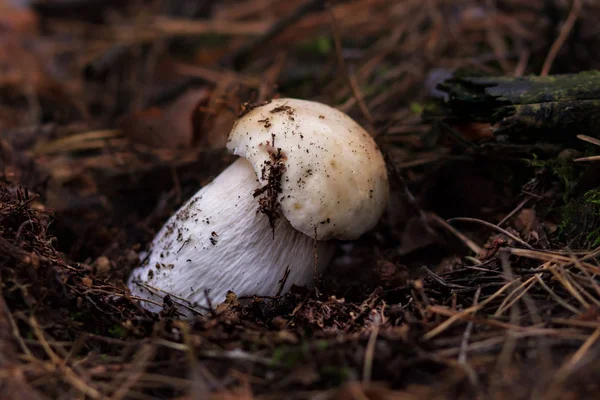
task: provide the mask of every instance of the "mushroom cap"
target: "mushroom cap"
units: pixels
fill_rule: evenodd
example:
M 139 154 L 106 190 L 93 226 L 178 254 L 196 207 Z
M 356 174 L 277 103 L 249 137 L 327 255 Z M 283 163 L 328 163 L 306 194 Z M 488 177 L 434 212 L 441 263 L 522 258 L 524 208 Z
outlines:
M 341 111 L 320 103 L 296 99 L 284 98 L 253 108 L 237 120 L 230 134 L 227 146 L 230 151 L 249 160 L 253 167 L 261 184 L 266 185 L 275 178 L 281 181 L 274 186 L 281 212 L 294 228 L 308 236 L 322 240 L 333 239 L 354 240 L 373 227 L 382 215 L 388 199 L 388 178 L 384 159 L 373 138 L 357 123 Z M 276 164 L 282 164 L 283 168 L 275 169 Z

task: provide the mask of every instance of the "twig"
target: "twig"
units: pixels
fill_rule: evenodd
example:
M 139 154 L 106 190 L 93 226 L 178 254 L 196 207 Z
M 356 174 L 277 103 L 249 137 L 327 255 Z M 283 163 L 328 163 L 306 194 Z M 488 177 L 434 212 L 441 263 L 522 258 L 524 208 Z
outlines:
M 584 266 L 582 265 L 580 260 L 574 255 L 572 255 L 571 258 L 574 264 L 585 276 L 588 279 L 597 295 L 599 299 L 600 297 L 600 287 L 594 278 Z
M 583 328 L 600 329 L 600 323 L 597 321 L 585 321 L 577 319 L 556 318 L 552 318 L 551 321 L 552 324 L 557 324 L 569 326 L 574 327 Z
M 350 72 L 345 62 L 342 52 L 342 47 L 339 30 L 337 24 L 334 9 L 330 8 L 332 32 L 333 36 L 337 59 L 338 59 L 339 67 L 344 75 L 350 87 L 362 114 L 368 120 L 371 135 L 375 135 L 375 131 L 373 122 L 373 118 L 366 105 L 359 87 L 354 76 Z
M 600 140 L 586 135 L 580 135 L 582 134 L 575 136 L 579 139 L 586 142 L 593 144 L 597 146 L 600 146 Z
M 538 326 L 523 326 L 508 322 L 503 322 L 499 320 L 488 318 L 479 318 L 473 315 L 469 315 L 469 313 L 459 312 L 447 307 L 441 306 L 431 306 L 427 309 L 432 313 L 450 317 L 449 319 L 457 318 L 454 321 L 471 321 L 475 323 L 503 329 L 504 330 L 510 330 L 514 332 L 522 332 L 534 329 L 541 331 L 551 331 L 557 334 L 558 330 L 554 329 L 545 329 Z
M 313 12 L 322 10 L 325 4 L 325 0 L 310 0 L 300 6 L 290 14 L 280 19 L 276 22 L 257 38 L 235 51 L 226 58 L 223 63 L 233 65 L 236 69 L 240 69 L 257 50 L 266 44 L 303 17 Z
M 462 319 L 470 314 L 478 311 L 484 307 L 484 306 L 498 297 L 512 285 L 513 283 L 519 280 L 512 281 L 514 282 L 509 282 L 504 285 L 497 291 L 489 297 L 482 302 L 477 305 L 472 306 L 462 311 L 452 315 L 450 318 L 439 325 L 435 328 L 426 333 L 423 337 L 424 340 L 429 340 L 436 336 L 440 334 L 448 328 L 455 322 Z M 434 309 L 439 311 L 443 311 L 445 309 L 442 307 L 436 306 L 432 306 L 428 309 L 432 310 Z
M 378 286 L 360 306 L 361 310 L 358 314 L 351 318 L 345 325 L 343 329 L 346 332 L 348 332 L 354 324 L 357 321 L 361 319 L 367 315 L 379 302 L 383 296 L 384 292 L 382 288 Z
M 372 369 L 376 342 L 379 331 L 379 325 L 377 325 L 372 329 L 365 351 L 363 370 L 363 380 L 362 378 L 363 385 L 367 385 L 370 382 L 372 374 Z
M 458 217 L 456 218 L 452 218 L 448 220 L 449 223 L 457 221 L 471 222 L 480 224 L 490 228 L 491 229 L 503 234 L 511 239 L 529 249 L 534 249 L 533 247 L 524 241 L 502 228 L 486 221 L 474 218 L 462 217 Z
M 588 157 L 583 157 L 577 158 L 572 161 L 576 162 L 580 162 L 593 161 L 600 161 L 600 156 L 586 156 Z
M 156 288 L 140 281 L 134 280 L 133 279 L 133 283 L 144 288 L 150 292 L 154 295 L 159 296 L 158 292 L 159 293 L 164 293 L 165 297 L 167 295 L 180 301 L 178 302 L 173 300 L 173 302 L 191 311 L 197 315 L 202 315 L 202 313 L 186 303 L 190 303 L 187 300 L 179 296 L 172 294 L 161 289 Z M 145 301 L 162 306 L 165 304 L 160 304 L 156 302 L 149 300 L 141 299 Z M 195 305 L 207 311 L 210 310 L 206 307 Z
M 571 295 L 574 298 L 586 309 L 591 305 L 587 302 L 585 300 L 577 290 L 562 274 L 554 265 L 550 265 L 545 268 L 549 270 L 554 276 L 557 281 L 561 283 L 561 284 Z
M 452 289 L 466 289 L 470 287 L 446 282 L 443 278 L 438 275 L 425 266 L 421 267 L 426 271 L 431 278 L 438 283 L 443 286 Z
M 9 309 L 4 300 L 2 290 L 2 283 L 0 280 L 0 318 L 4 315 L 9 322 L 11 327 L 12 335 L 19 345 L 22 351 L 28 356 L 33 356 L 31 351 L 26 344 L 21 335 L 18 327 Z M 0 326 L 4 326 L 1 323 Z
M 523 200 L 506 216 L 497 224 L 495 224 L 499 227 L 501 226 L 509 220 L 529 202 L 532 198 L 530 195 Z
M 144 31 L 139 27 L 127 27 L 116 31 L 116 36 L 126 42 L 132 43 L 141 39 L 154 40 L 165 37 L 182 36 L 196 36 L 210 33 L 226 35 L 261 35 L 269 31 L 269 23 L 265 21 L 252 22 L 234 21 L 210 20 L 194 20 L 160 16 L 152 19 L 148 25 L 152 29 Z
M 24 366 L 18 366 L 18 357 L 14 342 L 18 342 L 24 353 L 29 357 L 34 358 L 31 352 L 24 342 L 12 315 L 4 299 L 2 292 L 2 283 L 0 280 L 0 373 L 6 372 L 6 379 L 0 375 L 0 387 L 3 395 L 9 398 L 18 396 L 19 400 L 42 400 L 44 397 L 29 385 L 24 375 Z
M 72 385 L 76 389 L 82 393 L 94 399 L 99 399 L 103 397 L 101 393 L 96 389 L 90 386 L 79 377 L 52 349 L 38 323 L 34 316 L 29 317 L 29 323 L 46 354 L 57 369 L 61 371 L 65 381 Z
M 529 59 L 530 55 L 530 51 L 525 49 L 524 49 L 520 52 L 519 56 L 519 60 L 517 65 L 513 73 L 514 77 L 520 77 L 525 73 Z
M 572 30 L 575 23 L 579 15 L 582 5 L 580 0 L 573 0 L 572 7 L 570 12 L 565 22 L 560 31 L 559 35 L 551 47 L 542 67 L 540 76 L 547 76 L 557 55 Z
M 512 292 L 505 298 L 494 314 L 494 317 L 498 317 L 500 316 L 517 301 L 527 293 L 533 286 L 535 282 L 535 276 L 533 276 L 521 284 Z M 513 299 L 512 296 L 516 293 Z
M 552 289 L 547 286 L 545 282 L 541 279 L 541 274 L 536 274 L 535 276 L 537 280 L 540 284 L 552 297 L 558 304 L 577 315 L 579 315 L 580 311 L 570 305 L 564 300 L 557 295 Z
M 514 248 L 507 247 L 505 251 L 509 251 L 513 255 L 544 261 L 556 262 L 561 261 L 563 267 L 566 267 L 574 263 L 570 257 L 553 252 L 549 252 L 537 250 Z M 595 258 L 598 254 L 594 252 L 584 256 L 579 260 L 579 264 L 594 274 L 600 274 L 600 268 L 587 262 L 583 262 L 586 260 Z M 591 256 L 592 254 L 596 255 Z
M 206 350 L 197 355 L 201 358 L 219 359 L 224 360 L 243 362 L 249 362 L 269 367 L 282 367 L 282 364 L 272 359 L 258 356 L 240 349 L 233 350 L 227 351 Z
M 433 213 L 428 213 L 429 219 L 434 221 L 449 231 L 462 241 L 466 246 L 478 256 L 484 253 L 483 249 L 470 239 L 459 231 L 453 227 L 447 222 L 435 214 Z
M 123 372 L 125 379 L 122 385 L 118 388 L 110 399 L 113 400 L 120 400 L 126 397 L 131 389 L 144 373 L 148 362 L 154 357 L 156 350 L 152 344 L 145 344 L 137 353 L 132 365 L 131 369 Z
M 462 364 L 466 364 L 466 351 L 468 344 L 469 339 L 473 328 L 473 322 L 469 321 L 465 330 L 461 341 L 460 350 L 458 357 L 458 362 Z M 473 306 L 477 306 L 477 305 L 481 291 L 481 287 L 478 287 L 473 300 Z
M 585 289 L 581 284 L 577 282 L 577 278 L 582 278 L 568 270 L 564 270 L 563 273 L 564 278 L 577 290 L 586 298 L 590 300 L 600 310 L 600 301 Z
M 586 355 L 590 349 L 600 338 L 600 329 L 596 329 L 573 355 L 561 366 L 556 375 L 555 383 L 557 384 L 564 382 L 567 378 Z

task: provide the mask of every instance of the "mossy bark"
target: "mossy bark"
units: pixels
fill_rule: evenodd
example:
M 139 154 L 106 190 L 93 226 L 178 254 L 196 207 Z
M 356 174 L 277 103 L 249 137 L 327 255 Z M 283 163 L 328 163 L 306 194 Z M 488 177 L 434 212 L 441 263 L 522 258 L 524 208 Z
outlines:
M 455 76 L 441 83 L 437 88 L 448 95 L 446 100 L 437 99 L 426 105 L 423 115 L 426 120 L 442 120 L 448 122 L 487 122 L 493 125 L 495 134 L 507 134 L 516 142 L 529 142 L 544 140 L 555 142 L 574 143 L 576 134 L 585 134 L 600 138 L 600 71 L 588 71 L 577 74 L 569 75 L 514 77 L 483 77 Z

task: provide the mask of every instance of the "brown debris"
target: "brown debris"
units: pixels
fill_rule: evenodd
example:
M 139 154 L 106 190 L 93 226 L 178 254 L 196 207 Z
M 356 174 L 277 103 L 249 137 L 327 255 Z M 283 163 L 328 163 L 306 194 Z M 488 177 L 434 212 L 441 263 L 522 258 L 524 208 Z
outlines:
M 267 183 L 262 187 L 257 189 L 253 194 L 254 197 L 259 197 L 259 206 L 258 211 L 266 215 L 272 230 L 274 239 L 275 233 L 275 226 L 277 221 L 280 217 L 279 204 L 279 197 L 282 191 L 281 181 L 286 169 L 285 163 L 288 158 L 281 152 L 281 148 L 276 148 L 275 143 L 276 137 L 273 133 L 271 144 L 267 144 L 270 159 L 264 163 L 261 173 L 261 179 Z
M 238 118 L 240 118 L 247 114 L 254 109 L 268 104 L 271 102 L 269 101 L 262 101 L 258 102 L 244 102 L 241 106 L 240 112 L 238 114 Z
M 196 133 L 194 128 L 200 106 L 208 100 L 210 93 L 208 89 L 199 89 L 186 92 L 170 105 L 162 109 L 154 107 L 122 117 L 118 124 L 125 134 L 132 142 L 149 146 L 155 148 L 188 148 L 192 146 L 196 136 L 200 136 L 200 132 Z

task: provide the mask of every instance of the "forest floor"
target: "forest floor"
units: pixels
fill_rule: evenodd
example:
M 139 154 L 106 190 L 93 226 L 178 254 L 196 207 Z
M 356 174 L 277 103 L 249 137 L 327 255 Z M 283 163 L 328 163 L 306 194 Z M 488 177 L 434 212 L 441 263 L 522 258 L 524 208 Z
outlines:
M 560 74 L 600 69 L 600 1 L 363 0 L 246 0 L 234 1 L 0 0 L 0 398 L 17 399 L 350 399 L 591 398 L 600 391 L 600 200 L 593 162 L 574 161 L 599 149 L 583 141 L 511 140 L 493 133 L 492 125 L 474 121 L 443 128 L 420 115 L 431 96 L 441 96 L 436 86 L 458 69 L 479 74 L 512 76 Z M 223 147 L 230 129 L 243 104 L 280 96 L 317 100 L 347 112 L 373 134 L 387 159 L 392 199 L 378 227 L 354 242 L 341 244 L 327 272 L 317 278 L 316 291 L 298 290 L 274 299 L 253 298 L 247 305 L 233 301 L 191 321 L 145 311 L 130 296 L 124 282 L 158 229 L 180 205 L 234 160 Z M 572 139 L 581 132 L 564 132 Z

